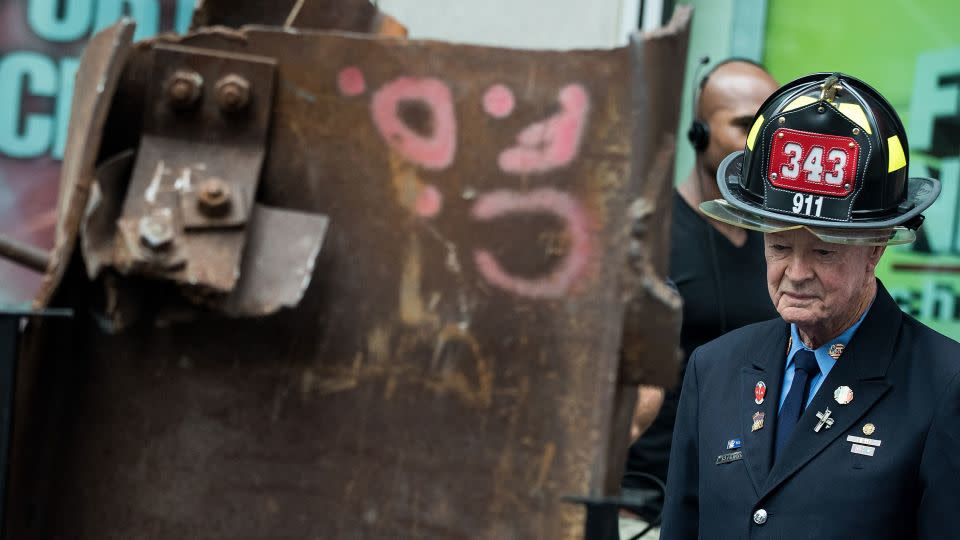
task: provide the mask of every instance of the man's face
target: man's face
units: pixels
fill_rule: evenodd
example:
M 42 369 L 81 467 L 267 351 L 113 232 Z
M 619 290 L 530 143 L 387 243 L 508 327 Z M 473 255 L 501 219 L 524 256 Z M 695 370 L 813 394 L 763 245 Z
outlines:
M 763 103 L 778 87 L 774 79 L 760 68 L 751 64 L 742 62 L 733 62 L 723 65 L 711 74 L 700 96 L 699 104 L 700 118 L 708 124 L 710 132 L 709 144 L 705 152 L 705 164 L 713 179 L 720 162 L 730 153 L 743 149 L 755 114 Z
M 809 328 L 838 333 L 854 322 L 869 298 L 865 298 L 870 280 L 874 280 L 874 269 L 883 251 L 883 247 L 849 246 L 823 242 L 804 228 L 778 233 L 765 233 L 765 250 L 768 290 L 776 309 L 785 321 L 796 324 L 802 329 Z

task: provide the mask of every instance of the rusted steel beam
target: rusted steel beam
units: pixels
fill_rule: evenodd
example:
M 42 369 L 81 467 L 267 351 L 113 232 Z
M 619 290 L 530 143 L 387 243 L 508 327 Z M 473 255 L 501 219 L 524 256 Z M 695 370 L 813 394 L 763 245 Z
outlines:
M 662 235 L 669 206 L 661 202 L 676 123 L 670 92 L 681 93 L 677 69 L 685 33 L 675 29 L 659 44 L 637 51 L 522 51 L 249 26 L 237 31 L 203 31 L 174 41 L 187 58 L 262 57 L 276 59 L 269 123 L 255 203 L 280 211 L 255 217 L 235 288 L 243 311 L 266 314 L 276 306 L 264 293 L 280 278 L 286 310 L 255 319 L 233 319 L 211 308 L 187 279 L 107 271 L 118 244 L 107 241 L 123 214 L 117 198 L 142 197 L 150 184 L 125 174 L 133 157 L 117 152 L 101 164 L 100 207 L 90 206 L 82 245 L 88 271 L 67 272 L 54 298 L 82 312 L 76 358 L 39 357 L 44 379 L 25 411 L 59 429 L 47 464 L 23 451 L 16 470 L 52 471 L 30 483 L 22 473 L 10 527 L 21 537 L 345 538 L 546 539 L 582 537 L 584 511 L 561 500 L 564 495 L 610 496 L 632 407 L 629 396 L 645 354 L 621 357 L 629 304 L 639 306 L 630 321 L 650 329 L 646 316 L 670 315 L 675 306 L 662 292 Z M 150 97 L 165 80 L 151 75 L 164 38 L 131 51 L 104 131 L 104 148 L 122 149 L 125 141 L 143 141 L 139 121 L 115 112 L 150 110 L 176 141 L 197 135 L 192 120 Z M 638 340 L 632 351 L 669 350 L 674 338 L 640 331 L 626 337 Z M 273 233 L 256 225 L 306 215 L 330 217 Z M 163 155 L 141 145 L 136 161 L 146 170 Z M 159 181 L 172 198 L 183 197 L 190 182 Z M 203 253 L 183 256 L 200 277 L 210 261 Z M 54 337 L 40 329 L 29 337 L 37 352 Z M 28 507 L 57 518 L 28 523 Z M 61 396 L 71 407 L 54 412 L 48 396 Z M 204 227 L 190 234 L 219 235 L 231 227 Z M 301 262 L 315 253 L 326 234 L 315 265 Z
M 70 133 L 61 170 L 57 209 L 58 217 L 50 263 L 45 272 L 34 302 L 35 308 L 46 308 L 62 280 L 71 261 L 79 236 L 80 222 L 85 210 L 110 104 L 131 47 L 135 26 L 132 20 L 125 18 L 113 26 L 95 35 L 87 45 L 76 76 L 75 89 L 71 104 Z

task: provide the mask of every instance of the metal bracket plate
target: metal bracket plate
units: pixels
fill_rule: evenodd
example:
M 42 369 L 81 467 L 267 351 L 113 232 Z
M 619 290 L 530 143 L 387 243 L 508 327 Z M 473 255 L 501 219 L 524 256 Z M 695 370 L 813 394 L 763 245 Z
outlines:
M 271 58 L 159 43 L 154 47 L 152 73 L 148 89 L 143 135 L 118 226 L 115 263 L 121 272 L 149 275 L 225 294 L 236 287 L 250 217 L 264 157 L 273 96 L 276 62 Z

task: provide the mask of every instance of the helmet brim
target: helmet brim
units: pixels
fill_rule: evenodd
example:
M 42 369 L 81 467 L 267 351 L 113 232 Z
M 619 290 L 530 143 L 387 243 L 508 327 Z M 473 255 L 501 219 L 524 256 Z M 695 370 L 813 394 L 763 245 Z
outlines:
M 732 205 L 724 199 L 717 199 L 702 203 L 699 208 L 707 215 L 719 221 L 742 228 L 767 233 L 775 233 L 804 228 L 824 242 L 840 244 L 878 246 L 906 244 L 913 242 L 916 237 L 915 231 L 903 226 L 866 229 L 846 229 L 828 228 L 821 225 L 813 227 L 770 218 L 751 211 L 747 211 Z
M 753 221 L 767 220 L 771 222 L 825 229 L 854 231 L 876 229 L 889 229 L 902 226 L 913 221 L 934 202 L 940 193 L 941 187 L 939 180 L 921 177 L 908 178 L 906 202 L 900 207 L 904 210 L 880 219 L 843 222 L 831 222 L 783 213 L 765 209 L 746 196 L 740 182 L 744 157 L 744 151 L 738 151 L 727 156 L 718 167 L 717 180 L 719 189 L 725 200 L 742 215 L 750 214 L 754 216 Z M 721 216 L 730 215 L 724 211 Z

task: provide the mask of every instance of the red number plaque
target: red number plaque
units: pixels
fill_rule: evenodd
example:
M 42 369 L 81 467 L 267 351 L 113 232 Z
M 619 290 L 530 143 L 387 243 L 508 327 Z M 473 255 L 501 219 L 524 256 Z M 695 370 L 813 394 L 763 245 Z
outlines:
M 794 191 L 842 197 L 847 196 L 853 191 L 859 153 L 859 145 L 856 140 L 850 137 L 825 135 L 783 128 L 779 128 L 774 134 L 768 174 L 772 185 Z

